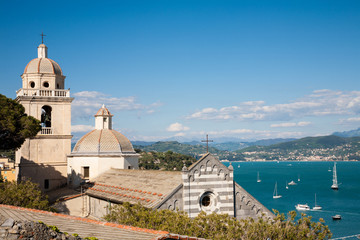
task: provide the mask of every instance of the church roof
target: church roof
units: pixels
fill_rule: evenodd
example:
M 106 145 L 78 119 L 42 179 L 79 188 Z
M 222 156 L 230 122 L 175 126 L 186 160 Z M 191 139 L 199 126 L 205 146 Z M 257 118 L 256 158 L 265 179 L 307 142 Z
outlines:
M 91 187 L 88 188 L 86 193 L 99 198 L 106 199 L 116 202 L 130 202 L 131 204 L 135 204 L 139 202 L 145 207 L 152 208 L 161 202 L 177 188 L 182 185 L 181 172 L 171 171 L 147 170 L 139 170 L 111 169 L 97 177 Z
M 34 74 L 46 73 L 58 75 L 62 75 L 62 71 L 58 63 L 51 59 L 47 58 L 47 48 L 44 44 L 40 44 L 38 48 L 38 58 L 36 58 L 30 61 L 25 68 L 24 73 L 25 74 Z
M 57 63 L 51 59 L 47 58 L 35 58 L 29 62 L 25 68 L 24 73 L 24 74 L 35 73 L 48 73 L 58 75 L 62 75 L 62 71 L 58 63 Z
M 76 144 L 73 150 L 71 155 L 78 154 L 88 154 L 93 155 L 93 154 L 97 155 L 106 154 L 136 154 L 131 143 L 124 135 L 120 133 L 115 130 L 109 129 L 95 129 L 82 137 Z

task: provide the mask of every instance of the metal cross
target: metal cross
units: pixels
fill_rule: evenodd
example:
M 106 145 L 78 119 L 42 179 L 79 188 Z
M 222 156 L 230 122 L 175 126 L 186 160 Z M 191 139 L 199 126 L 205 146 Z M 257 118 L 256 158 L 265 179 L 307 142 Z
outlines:
M 208 135 L 206 135 L 206 140 L 201 140 L 201 142 L 206 142 L 206 146 L 207 152 L 208 154 L 208 144 L 209 142 L 213 142 L 213 140 L 209 140 L 208 137 Z
M 42 38 L 42 45 L 43 43 L 43 37 L 47 35 L 44 35 L 42 31 L 42 34 L 41 34 L 40 34 Z

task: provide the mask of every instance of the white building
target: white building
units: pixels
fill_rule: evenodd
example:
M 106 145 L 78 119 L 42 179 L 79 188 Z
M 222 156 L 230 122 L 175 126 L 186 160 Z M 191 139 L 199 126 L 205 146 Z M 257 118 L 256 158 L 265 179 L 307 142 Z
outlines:
M 137 169 L 139 155 L 135 152 L 131 143 L 124 135 L 112 129 L 112 117 L 113 117 L 107 108 L 103 105 L 95 115 L 95 129 L 84 135 L 76 144 L 72 152 L 68 157 L 68 183 L 74 187 L 79 186 L 81 182 L 87 181 L 91 181 L 99 175 L 112 168 L 121 169 Z

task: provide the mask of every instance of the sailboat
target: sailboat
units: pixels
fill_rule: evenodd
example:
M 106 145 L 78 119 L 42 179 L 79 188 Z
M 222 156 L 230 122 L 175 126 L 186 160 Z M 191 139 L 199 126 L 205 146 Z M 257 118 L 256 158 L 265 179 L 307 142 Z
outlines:
M 273 195 L 274 200 L 275 199 L 277 199 L 283 197 L 280 195 L 278 195 L 277 188 L 277 183 L 276 181 Z
M 298 175 L 298 182 L 300 182 L 300 175 Z
M 315 207 L 314 205 L 313 210 L 321 210 L 322 208 L 322 207 L 317 205 L 316 202 L 316 192 L 315 194 Z
M 259 176 L 259 172 L 257 172 L 257 181 L 258 183 L 262 181 L 261 180 Z
M 288 186 L 287 180 L 286 182 L 286 189 L 290 188 Z
M 288 185 L 297 185 L 297 183 L 295 183 L 292 179 L 291 183 L 290 181 Z
M 333 183 L 331 187 L 332 189 L 337 190 L 338 190 L 337 174 L 336 167 L 336 162 L 334 162 L 333 173 Z

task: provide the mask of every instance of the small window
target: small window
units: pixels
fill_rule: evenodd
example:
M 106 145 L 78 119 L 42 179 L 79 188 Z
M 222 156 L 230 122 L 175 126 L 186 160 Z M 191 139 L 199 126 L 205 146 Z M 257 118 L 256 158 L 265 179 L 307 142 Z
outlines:
M 4 171 L 4 174 L 7 174 L 7 171 Z
M 7 176 L 4 176 L 5 181 L 7 178 Z
M 58 83 L 57 85 L 57 89 L 61 88 L 60 87 Z
M 48 82 L 44 82 L 43 85 L 46 89 L 47 88 L 49 87 L 49 83 Z
M 205 196 L 203 197 L 201 202 L 202 206 L 205 206 L 206 207 L 210 205 L 211 201 L 210 196 Z
M 89 167 L 87 166 L 88 167 L 83 167 L 83 176 L 85 179 L 89 179 Z
M 44 189 L 48 189 L 49 187 L 49 179 L 45 179 L 44 182 Z
M 128 166 L 128 169 L 131 169 L 131 166 Z
M 35 84 L 32 80 L 30 83 L 30 87 L 33 88 L 35 87 Z

